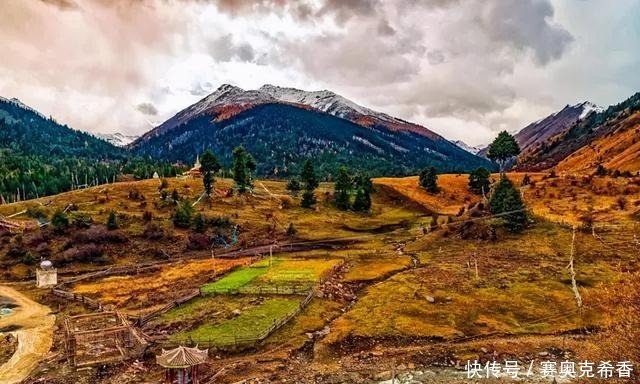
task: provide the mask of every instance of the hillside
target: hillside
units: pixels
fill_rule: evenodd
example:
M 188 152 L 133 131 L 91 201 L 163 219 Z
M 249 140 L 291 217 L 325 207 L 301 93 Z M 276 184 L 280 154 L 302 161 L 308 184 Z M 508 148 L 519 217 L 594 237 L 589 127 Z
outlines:
M 594 146 L 592 156 L 587 156 L 588 150 L 578 156 L 592 167 L 599 161 L 608 161 L 607 157 L 611 154 L 621 154 L 622 158 L 610 163 L 615 168 L 620 170 L 639 171 L 634 165 L 633 159 L 635 151 L 623 149 L 621 143 L 625 141 L 619 137 L 616 132 L 628 131 L 638 124 L 633 116 L 640 108 L 640 92 L 622 102 L 609 107 L 605 110 L 590 114 L 574 123 L 570 128 L 544 142 L 532 152 L 523 153 L 518 160 L 517 170 L 534 171 L 548 169 L 554 167 L 583 148 Z M 574 160 L 562 166 L 566 169 L 576 169 L 586 170 L 586 164 L 577 164 Z M 595 146 L 600 147 L 603 151 L 610 150 L 610 153 L 605 154 L 596 150 Z M 619 149 L 610 149 L 614 147 Z
M 266 176 L 283 176 L 296 169 L 304 158 L 313 157 L 321 163 L 324 171 L 331 172 L 340 164 L 346 164 L 355 169 L 369 172 L 375 175 L 398 175 L 414 173 L 423 166 L 432 165 L 444 171 L 465 170 L 480 166 L 493 167 L 491 163 L 465 151 L 427 129 L 360 106 L 340 96 L 328 91 L 309 92 L 265 85 L 258 90 L 247 91 L 228 85 L 223 85 L 212 94 L 180 112 L 130 145 L 135 153 L 160 159 L 190 161 L 204 148 L 211 148 L 228 167 L 232 147 L 242 144 L 256 157 L 259 165 L 258 174 Z
M 137 154 L 172 161 L 193 159 L 204 148 L 210 148 L 218 155 L 225 166 L 231 165 L 230 157 L 233 147 L 242 144 L 256 158 L 258 165 L 257 174 L 269 176 L 285 176 L 296 171 L 305 158 L 313 158 L 324 177 L 330 174 L 342 163 L 352 169 L 365 171 L 373 175 L 399 175 L 413 173 L 424 166 L 433 165 L 442 170 L 463 170 L 480 166 L 493 167 L 490 162 L 470 154 L 445 140 L 434 140 L 411 131 L 395 131 L 365 127 L 329 114 L 286 104 L 270 103 L 252 107 L 222 121 L 212 120 L 212 116 L 205 115 L 185 121 L 176 127 L 158 135 L 149 134 L 134 143 L 131 148 Z
M 155 169 L 163 173 L 162 167 L 156 162 L 143 161 L 130 157 L 126 150 L 115 146 L 90 134 L 69 128 L 45 116 L 17 100 L 0 98 L 0 203 L 25 199 L 54 194 L 71 189 L 73 185 L 96 184 L 114 181 L 115 178 L 124 173 L 150 177 Z M 168 174 L 172 171 L 168 168 L 164 170 Z

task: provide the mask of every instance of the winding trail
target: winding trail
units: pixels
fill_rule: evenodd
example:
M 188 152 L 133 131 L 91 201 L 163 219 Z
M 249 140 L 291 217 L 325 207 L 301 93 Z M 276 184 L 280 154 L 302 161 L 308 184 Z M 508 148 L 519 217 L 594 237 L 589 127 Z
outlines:
M 12 288 L 5 286 L 0 286 L 0 295 L 13 300 L 18 306 L 13 315 L 0 319 L 0 328 L 11 326 L 17 326 L 21 328 L 10 332 L 18 338 L 18 346 L 16 352 L 7 362 L 0 367 L 0 384 L 12 384 L 21 382 L 28 376 L 49 351 L 52 345 L 55 316 L 50 314 L 50 309 L 30 299 Z

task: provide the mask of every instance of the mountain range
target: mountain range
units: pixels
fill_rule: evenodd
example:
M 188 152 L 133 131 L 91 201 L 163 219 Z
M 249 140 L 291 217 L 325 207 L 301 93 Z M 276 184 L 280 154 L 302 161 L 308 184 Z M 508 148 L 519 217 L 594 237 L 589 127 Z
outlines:
M 495 168 L 492 163 L 466 151 L 426 128 L 359 105 L 328 90 L 308 92 L 296 89 L 265 85 L 256 90 L 246 90 L 225 84 L 203 99 L 181 111 L 161 125 L 150 131 L 127 147 L 136 153 L 161 159 L 190 161 L 205 148 L 211 148 L 228 166 L 233 146 L 242 145 L 258 160 L 258 173 L 264 176 L 283 176 L 296 171 L 306 157 L 316 159 L 323 175 L 330 175 L 341 165 L 373 175 L 399 175 L 414 174 L 423 167 L 434 166 L 442 171 L 465 171 L 481 166 Z

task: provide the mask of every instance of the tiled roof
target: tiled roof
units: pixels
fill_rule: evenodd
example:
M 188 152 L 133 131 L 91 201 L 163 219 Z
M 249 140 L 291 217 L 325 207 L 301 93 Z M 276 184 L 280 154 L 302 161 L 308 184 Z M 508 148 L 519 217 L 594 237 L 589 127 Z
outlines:
M 192 348 L 181 346 L 167 351 L 163 349 L 161 354 L 155 357 L 157 364 L 166 368 L 186 368 L 204 363 L 207 359 L 208 355 L 208 349 L 204 350 L 200 350 L 196 347 Z

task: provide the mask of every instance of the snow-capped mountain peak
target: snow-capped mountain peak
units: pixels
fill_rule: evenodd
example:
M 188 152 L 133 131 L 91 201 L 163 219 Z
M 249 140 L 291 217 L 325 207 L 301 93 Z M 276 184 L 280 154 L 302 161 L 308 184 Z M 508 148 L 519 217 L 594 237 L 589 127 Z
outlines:
M 134 135 L 126 135 L 119 133 L 93 133 L 93 135 L 114 145 L 120 147 L 124 147 L 136 140 L 140 136 Z
M 23 109 L 28 110 L 32 112 L 45 119 L 48 119 L 44 115 L 35 109 L 25 104 L 19 100 L 20 99 L 14 98 L 8 99 L 1 96 L 0 95 L 0 100 L 9 103 L 11 103 Z
M 453 143 L 462 149 L 470 153 L 474 154 L 478 154 L 482 149 L 482 147 L 471 146 L 460 140 L 456 140 L 451 142 L 453 142 Z
M 589 101 L 585 101 L 585 102 L 575 105 L 574 107 L 578 107 L 583 109 L 579 117 L 579 119 L 583 119 L 588 116 L 591 112 L 595 112 L 597 113 L 601 112 L 605 109 Z

